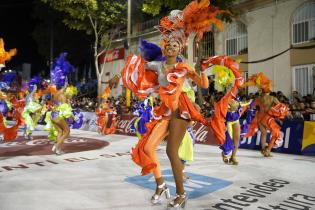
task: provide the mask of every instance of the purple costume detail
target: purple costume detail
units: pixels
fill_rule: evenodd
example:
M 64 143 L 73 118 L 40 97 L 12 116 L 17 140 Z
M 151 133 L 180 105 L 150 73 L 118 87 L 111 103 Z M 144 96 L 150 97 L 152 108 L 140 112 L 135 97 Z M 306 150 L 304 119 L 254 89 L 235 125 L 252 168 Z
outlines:
M 144 102 L 140 103 L 137 104 L 137 111 L 139 115 L 140 119 L 139 118 L 137 125 L 138 123 L 138 132 L 142 135 L 146 133 L 147 131 L 147 127 L 146 129 L 145 123 L 149 122 L 153 116 L 152 115 L 152 108 L 149 104 L 151 103 L 149 101 L 147 102 L 148 106 L 147 104 L 146 108 Z M 132 123 L 131 129 L 134 131 L 136 131 L 135 125 L 133 124 Z
M 253 102 L 254 101 L 252 101 L 249 106 L 249 110 L 247 115 L 246 122 L 245 120 L 241 126 L 241 136 L 242 138 L 244 134 L 247 133 L 249 125 L 252 121 L 254 117 Z M 219 148 L 223 150 L 224 155 L 227 155 L 235 148 L 233 139 L 228 132 L 227 130 L 225 133 L 226 138 L 225 143 Z M 236 99 L 239 103 L 239 106 L 237 110 L 234 112 L 228 112 L 226 116 L 226 125 L 227 123 L 228 122 L 233 122 L 240 119 L 242 110 L 242 106 L 240 105 L 240 101 L 238 98 Z
M 2 113 L 5 117 L 7 113 L 8 112 L 8 108 L 7 104 L 5 100 L 0 100 L 0 113 Z

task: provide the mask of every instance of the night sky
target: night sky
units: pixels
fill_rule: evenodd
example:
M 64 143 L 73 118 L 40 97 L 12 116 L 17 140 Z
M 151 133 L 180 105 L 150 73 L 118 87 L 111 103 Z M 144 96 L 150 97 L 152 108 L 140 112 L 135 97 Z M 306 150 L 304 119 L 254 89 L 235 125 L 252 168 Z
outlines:
M 36 43 L 33 39 L 31 35 L 32 32 L 36 23 L 32 17 L 33 4 L 33 0 L 0 0 L 0 14 L 1 20 L 0 37 L 4 38 L 5 44 L 5 49 L 8 50 L 12 48 L 17 48 L 18 52 L 16 56 L 13 57 L 11 61 L 7 62 L 6 66 L 19 70 L 19 69 L 23 62 L 32 64 L 32 74 L 36 73 L 41 68 L 45 67 L 45 62 L 42 57 L 38 54 L 37 49 Z

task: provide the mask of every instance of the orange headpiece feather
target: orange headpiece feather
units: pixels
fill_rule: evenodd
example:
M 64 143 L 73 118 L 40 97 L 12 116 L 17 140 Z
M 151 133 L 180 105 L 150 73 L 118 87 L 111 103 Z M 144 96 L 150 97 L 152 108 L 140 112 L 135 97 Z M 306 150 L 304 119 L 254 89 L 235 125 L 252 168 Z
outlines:
M 7 50 L 6 52 L 4 46 L 4 42 L 2 38 L 0 38 L 0 65 L 3 64 L 1 65 L 5 65 L 5 62 L 11 59 L 12 56 L 16 55 L 17 51 L 14 47 L 14 49 L 10 49 L 7 53 Z
M 111 92 L 111 88 L 108 86 L 110 85 L 106 86 L 104 90 L 101 95 L 101 98 L 107 100 L 109 97 Z
M 227 12 L 223 10 L 219 10 L 215 7 L 211 5 L 209 0 L 195 0 L 185 7 L 183 11 L 177 10 L 171 11 L 170 15 L 162 18 L 160 21 L 159 29 L 162 35 L 162 39 L 175 39 L 181 42 L 184 47 L 188 36 L 192 33 L 197 33 L 196 42 L 200 41 L 203 36 L 203 33 L 211 30 L 212 26 L 216 26 L 219 30 L 223 29 L 223 23 L 218 17 L 219 15 Z
M 243 84 L 243 87 L 254 86 L 255 86 L 262 90 L 263 93 L 267 93 L 271 92 L 271 80 L 263 73 L 261 72 L 250 76 L 247 81 L 247 82 Z

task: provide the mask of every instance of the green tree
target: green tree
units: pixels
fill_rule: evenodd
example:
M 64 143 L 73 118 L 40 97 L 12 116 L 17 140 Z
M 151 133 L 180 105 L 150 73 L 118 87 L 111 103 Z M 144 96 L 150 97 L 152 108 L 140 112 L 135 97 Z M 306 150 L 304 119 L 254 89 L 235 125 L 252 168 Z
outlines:
M 49 4 L 53 8 L 63 13 L 63 23 L 71 29 L 82 30 L 89 34 L 93 35 L 94 39 L 93 50 L 94 62 L 96 71 L 96 75 L 98 80 L 98 93 L 100 94 L 102 90 L 101 89 L 102 76 L 105 68 L 99 68 L 99 56 L 110 48 L 112 39 L 115 34 L 115 29 L 119 26 L 123 26 L 126 22 L 126 1 L 122 0 L 40 0 L 43 2 Z
M 89 65 L 92 61 L 92 57 L 91 50 L 92 50 L 91 43 L 92 35 L 87 35 L 84 31 L 70 30 L 66 25 L 62 23 L 63 17 L 60 13 L 52 8 L 48 5 L 39 1 L 34 3 L 33 11 L 32 15 L 36 22 L 35 26 L 32 33 L 32 36 L 36 42 L 39 54 L 43 56 L 43 57 L 46 62 L 46 69 L 50 68 L 49 67 L 49 63 L 51 54 L 51 47 L 53 48 L 52 54 L 53 57 L 60 53 L 64 51 L 69 53 L 68 58 L 73 65 L 79 67 L 79 69 Z M 45 76 L 50 74 L 45 71 Z M 53 46 L 51 46 L 51 41 L 53 42 Z M 79 49 L 85 49 L 83 50 L 77 50 Z
M 175 9 L 179 9 L 181 10 L 192 1 L 190 0 L 143 0 L 142 9 L 142 11 L 152 15 L 155 16 L 161 13 L 162 12 L 166 14 L 171 10 Z M 234 0 L 211 0 L 211 5 L 213 5 L 221 9 L 230 9 L 234 3 L 236 1 Z

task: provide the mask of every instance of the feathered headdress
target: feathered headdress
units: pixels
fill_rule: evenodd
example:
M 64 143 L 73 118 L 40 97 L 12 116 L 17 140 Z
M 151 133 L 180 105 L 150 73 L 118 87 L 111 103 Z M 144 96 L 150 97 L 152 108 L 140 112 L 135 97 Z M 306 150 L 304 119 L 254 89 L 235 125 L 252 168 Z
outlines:
M 28 81 L 28 90 L 30 93 L 37 90 L 39 88 L 40 88 L 42 82 L 42 78 L 40 76 L 36 76 L 34 77 Z
M 247 81 L 247 82 L 243 84 L 243 87 L 254 86 L 255 86 L 262 90 L 263 93 L 267 93 L 271 92 L 271 86 L 272 88 L 271 80 L 263 73 L 261 72 L 250 76 Z
M 3 74 L 1 80 L 9 86 L 10 86 L 14 79 L 15 80 L 17 78 L 17 74 L 14 72 L 10 72 Z
M 223 23 L 218 17 L 218 16 L 227 12 L 223 10 L 219 10 L 215 7 L 211 5 L 209 0 L 195 0 L 185 7 L 183 11 L 177 10 L 171 11 L 170 15 L 162 18 L 160 21 L 160 24 L 158 28 L 162 35 L 162 39 L 166 40 L 170 40 L 174 39 L 179 41 L 182 45 L 184 47 L 188 36 L 192 33 L 197 33 L 197 37 L 196 40 L 197 42 L 201 40 L 203 36 L 203 33 L 211 30 L 214 25 L 219 29 L 223 29 Z
M 162 52 L 161 48 L 157 45 L 153 43 L 151 43 L 143 39 L 140 39 L 138 49 L 141 54 L 141 55 L 145 60 L 150 62 L 151 61 L 160 61 L 163 59 Z
M 66 59 L 67 53 L 63 52 L 65 53 L 61 53 L 59 57 L 57 58 L 56 59 L 52 66 L 51 73 L 50 71 L 51 78 L 51 82 L 59 89 L 65 85 L 66 81 L 68 75 L 74 72 L 74 68 Z

